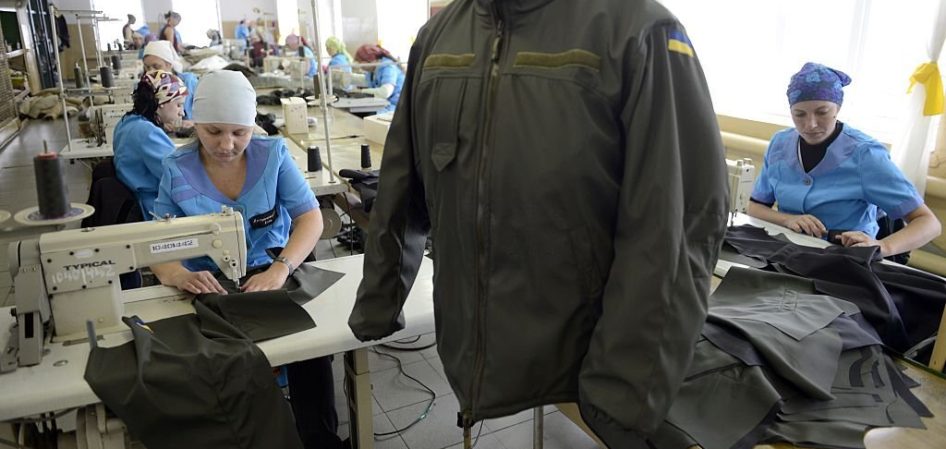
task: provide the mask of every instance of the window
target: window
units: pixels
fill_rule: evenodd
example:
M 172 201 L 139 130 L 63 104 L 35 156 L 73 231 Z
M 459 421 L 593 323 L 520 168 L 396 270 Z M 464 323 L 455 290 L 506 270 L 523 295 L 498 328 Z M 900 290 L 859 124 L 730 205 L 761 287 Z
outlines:
M 210 40 L 206 34 L 209 29 L 221 31 L 221 23 L 217 0 L 172 0 L 172 10 L 179 13 L 183 18 L 177 28 L 184 45 L 209 46 Z
M 908 3 L 866 0 L 772 0 L 763 2 L 748 0 L 719 0 L 710 2 L 694 0 L 661 0 L 681 21 L 686 28 L 705 72 L 717 113 L 791 126 L 785 93 L 790 77 L 807 61 L 819 62 L 848 73 L 853 81 L 845 90 L 845 99 L 839 118 L 887 143 L 895 140 L 900 130 L 898 119 L 905 108 L 910 75 L 919 64 L 926 61 L 925 47 L 931 31 L 935 5 L 934 0 L 920 0 Z
M 131 14 L 135 16 L 137 21 L 132 27 L 134 29 L 141 27 L 145 22 L 141 2 L 132 0 L 93 0 L 92 7 L 95 10 L 102 11 L 105 16 L 116 20 L 98 23 L 99 42 L 101 50 L 106 50 L 111 43 L 114 48 L 116 42 L 123 42 L 122 28 L 127 21 L 127 15 Z M 84 19 L 83 23 L 88 23 Z

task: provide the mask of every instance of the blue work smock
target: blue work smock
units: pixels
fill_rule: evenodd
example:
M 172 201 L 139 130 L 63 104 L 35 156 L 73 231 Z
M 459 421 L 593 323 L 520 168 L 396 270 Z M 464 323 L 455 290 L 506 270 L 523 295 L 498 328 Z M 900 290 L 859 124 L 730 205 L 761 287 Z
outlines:
M 184 120 L 193 120 L 193 104 L 198 83 L 198 79 L 195 74 L 188 72 L 184 72 L 176 74 L 184 83 L 188 91 L 187 96 L 184 101 L 183 110 L 184 108 Z
M 913 185 L 892 162 L 886 148 L 876 140 L 845 124 L 836 140 L 829 145 L 823 159 L 809 173 L 805 172 L 799 158 L 799 134 L 794 128 L 781 131 L 774 135 L 766 152 L 762 169 L 756 181 L 752 196 L 756 201 L 769 204 L 777 203 L 781 212 L 798 215 L 807 214 L 815 216 L 830 230 L 861 231 L 871 236 L 877 236 L 878 207 L 893 219 L 902 218 L 924 203 Z
M 383 110 L 377 112 L 385 112 L 394 111 L 397 105 L 402 89 L 405 77 L 405 73 L 399 68 L 396 62 L 391 59 L 383 56 L 380 60 L 381 66 L 376 67 L 374 72 L 366 72 L 366 80 L 369 87 L 376 88 L 386 84 L 391 84 L 395 86 L 393 93 L 388 97 L 389 105 Z
M 220 193 L 208 176 L 199 156 L 198 141 L 184 146 L 164 160 L 163 173 L 155 208 L 158 215 L 191 216 L 220 212 L 221 206 L 226 205 L 243 214 L 247 246 L 247 269 L 272 264 L 272 258 L 265 253 L 268 248 L 284 247 L 289 239 L 291 220 L 318 207 L 315 197 L 299 169 L 292 159 L 283 138 L 253 137 L 245 151 L 246 163 L 246 179 L 241 192 L 235 201 Z M 185 267 L 192 271 L 220 271 L 208 257 L 184 261 Z
M 334 55 L 331 58 L 328 65 L 330 69 L 346 72 L 352 72 L 351 61 L 343 52 L 339 52 Z
M 174 144 L 164 130 L 140 115 L 128 114 L 121 118 L 114 129 L 112 141 L 116 173 L 119 180 L 137 196 L 145 219 L 150 221 L 155 201 L 158 195 L 158 188 L 162 173 L 162 160 L 175 150 Z

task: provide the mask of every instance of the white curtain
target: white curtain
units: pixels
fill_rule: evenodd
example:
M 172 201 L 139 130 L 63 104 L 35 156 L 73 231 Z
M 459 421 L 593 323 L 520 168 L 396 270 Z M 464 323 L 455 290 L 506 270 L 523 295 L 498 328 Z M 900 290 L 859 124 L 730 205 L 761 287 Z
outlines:
M 925 189 L 930 155 L 935 145 L 935 135 L 943 108 L 943 91 L 942 76 L 937 66 L 946 38 L 946 1 L 938 0 L 934 22 L 927 48 L 929 61 L 919 66 L 911 78 L 911 91 L 901 137 L 892 148 L 891 155 L 893 160 L 923 196 Z

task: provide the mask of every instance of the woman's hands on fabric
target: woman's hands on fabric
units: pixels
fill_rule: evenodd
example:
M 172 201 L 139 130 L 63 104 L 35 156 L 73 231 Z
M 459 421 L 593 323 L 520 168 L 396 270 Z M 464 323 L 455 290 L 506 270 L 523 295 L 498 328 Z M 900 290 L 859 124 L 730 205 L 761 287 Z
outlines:
M 846 247 L 867 247 L 876 246 L 880 248 L 881 256 L 886 257 L 890 255 L 886 246 L 882 240 L 877 240 L 860 231 L 850 231 L 839 234 L 838 239 L 840 244 Z
M 224 294 L 228 293 L 219 283 L 212 273 L 205 271 L 192 272 L 187 270 L 183 270 L 171 277 L 169 284 L 181 290 L 196 294 L 215 293 Z
M 821 235 L 827 234 L 827 230 L 823 223 L 817 218 L 814 215 L 793 215 L 785 221 L 784 226 L 796 232 L 804 233 L 819 238 L 823 237 Z
M 267 291 L 282 289 L 290 273 L 288 268 L 284 263 L 273 263 L 266 271 L 252 276 L 241 288 L 244 292 Z

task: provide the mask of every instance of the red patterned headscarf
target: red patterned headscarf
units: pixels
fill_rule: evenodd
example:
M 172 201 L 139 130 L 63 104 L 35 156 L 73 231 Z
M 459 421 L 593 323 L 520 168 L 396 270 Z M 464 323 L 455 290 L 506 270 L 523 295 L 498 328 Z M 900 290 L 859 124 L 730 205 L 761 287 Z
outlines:
M 382 57 L 386 57 L 392 60 L 396 59 L 385 49 L 378 45 L 372 44 L 364 44 L 358 48 L 355 55 L 355 59 L 360 62 L 364 62 L 369 63 L 378 61 Z
M 153 70 L 147 72 L 142 75 L 142 80 L 153 90 L 159 106 L 179 98 L 188 96 L 188 91 L 182 80 L 171 72 L 160 70 Z

